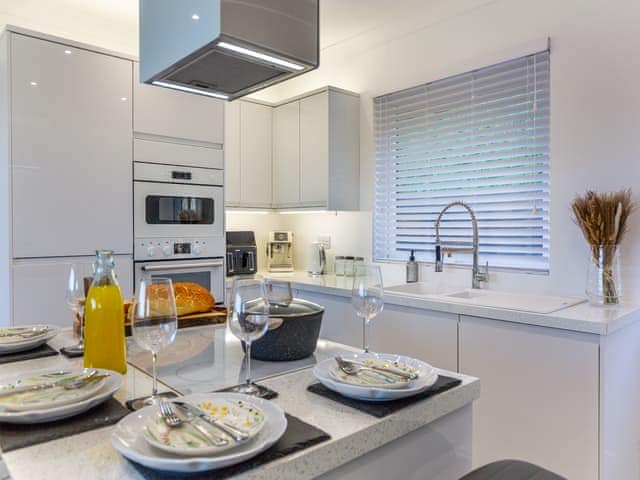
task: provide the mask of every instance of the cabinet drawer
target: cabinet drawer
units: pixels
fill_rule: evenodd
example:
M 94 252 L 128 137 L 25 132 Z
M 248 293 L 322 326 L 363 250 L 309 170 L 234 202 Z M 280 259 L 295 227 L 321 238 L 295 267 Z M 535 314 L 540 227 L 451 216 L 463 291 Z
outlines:
M 136 138 L 134 141 L 134 161 L 171 165 L 176 165 L 193 166 L 205 168 L 223 169 L 224 165 L 224 157 L 223 150 L 219 148 L 213 148 L 175 143 L 147 140 Z

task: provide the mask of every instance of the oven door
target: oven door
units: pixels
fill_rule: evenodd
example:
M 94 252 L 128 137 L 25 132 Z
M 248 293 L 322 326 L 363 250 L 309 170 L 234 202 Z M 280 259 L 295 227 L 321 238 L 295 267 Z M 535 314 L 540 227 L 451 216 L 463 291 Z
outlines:
M 198 284 L 210 291 L 213 295 L 217 304 L 224 304 L 224 287 L 225 277 L 224 260 L 221 258 L 206 258 L 208 259 L 190 260 L 172 260 L 149 262 L 136 262 L 135 267 L 135 285 L 137 286 L 141 278 L 160 277 L 169 278 L 174 282 L 190 282 Z
M 222 237 L 224 233 L 224 209 L 223 188 L 219 186 L 211 186 L 135 181 L 134 186 L 134 231 L 136 238 L 147 238 Z

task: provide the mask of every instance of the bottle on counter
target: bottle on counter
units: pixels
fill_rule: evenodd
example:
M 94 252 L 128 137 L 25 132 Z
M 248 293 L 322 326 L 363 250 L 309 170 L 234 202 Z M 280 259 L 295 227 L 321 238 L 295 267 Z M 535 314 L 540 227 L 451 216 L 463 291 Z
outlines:
M 85 327 L 84 368 L 102 368 L 116 371 L 124 374 L 126 370 L 126 357 L 124 327 L 124 313 L 123 298 L 114 271 L 115 264 L 112 251 L 106 250 L 96 251 L 96 261 L 94 278 L 87 296 L 85 308 Z
M 415 260 L 414 250 L 412 248 L 410 255 L 409 260 L 406 265 L 406 283 L 413 283 L 418 282 L 418 264 Z

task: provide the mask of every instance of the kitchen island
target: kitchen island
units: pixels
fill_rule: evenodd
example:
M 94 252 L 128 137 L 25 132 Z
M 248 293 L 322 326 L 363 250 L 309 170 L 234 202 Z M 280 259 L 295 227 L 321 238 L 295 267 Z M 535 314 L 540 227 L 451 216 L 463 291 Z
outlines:
M 296 365 L 290 372 L 274 373 L 260 383 L 278 392 L 279 396 L 274 401 L 288 413 L 328 433 L 331 438 L 324 442 L 242 473 L 236 478 L 249 479 L 310 479 L 403 478 L 456 479 L 471 469 L 471 404 L 479 397 L 480 385 L 478 379 L 450 372 L 442 373 L 463 380 L 459 386 L 428 399 L 417 402 L 385 417 L 378 418 L 307 391 L 307 386 L 316 381 L 309 366 Z M 143 479 L 145 473 L 112 449 L 109 438 L 111 426 L 8 452 L 2 457 L 13 480 L 54 478 L 75 479 Z M 150 376 L 144 371 L 130 365 L 122 388 L 115 396 L 121 402 L 148 394 L 151 387 Z M 67 368 L 80 365 L 79 360 L 57 356 L 5 365 L 2 372 L 7 375 L 31 370 Z M 222 325 L 181 330 L 177 337 L 224 338 L 224 342 L 207 346 L 220 355 L 229 340 L 232 353 L 238 346 L 230 335 L 219 336 L 225 330 Z M 221 372 L 219 378 L 234 379 L 228 384 L 220 383 L 210 388 L 234 385 L 242 366 L 235 361 L 222 361 L 215 370 Z M 51 343 L 56 348 L 73 342 L 66 333 L 58 336 Z M 346 346 L 327 341 L 320 350 L 350 350 Z M 200 388 L 184 384 L 179 388 L 190 391 Z M 169 348 L 164 356 L 169 360 L 175 353 Z M 183 393 L 180 389 L 165 385 L 165 389 Z M 132 348 L 132 358 L 140 359 Z M 178 341 L 176 349 L 185 350 Z M 255 373 L 260 374 L 259 365 Z

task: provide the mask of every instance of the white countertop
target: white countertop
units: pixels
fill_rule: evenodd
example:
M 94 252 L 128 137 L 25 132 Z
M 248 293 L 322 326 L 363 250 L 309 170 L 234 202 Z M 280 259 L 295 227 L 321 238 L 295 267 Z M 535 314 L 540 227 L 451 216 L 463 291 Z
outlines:
M 419 296 L 387 291 L 385 291 L 385 303 L 395 305 L 472 316 L 481 317 L 526 324 L 600 335 L 608 335 L 640 319 L 640 306 L 626 303 L 611 307 L 598 307 L 583 303 L 551 313 L 543 314 L 488 307 L 455 302 L 435 295 L 425 295 Z M 312 276 L 306 272 L 296 271 L 297 272 L 277 274 L 261 272 L 263 275 L 291 282 L 293 287 L 305 291 L 350 297 L 353 278 L 332 275 Z
M 455 388 L 380 419 L 309 392 L 305 388 L 315 380 L 310 368 L 264 380 L 261 383 L 279 392 L 279 397 L 273 401 L 287 412 L 329 433 L 332 439 L 240 475 L 240 479 L 292 479 L 300 480 L 309 479 L 331 470 L 463 407 L 479 397 L 481 384 L 475 378 L 451 372 L 442 373 L 461 379 L 463 383 Z M 50 478 L 60 478 L 66 480 L 83 479 L 143 479 L 133 465 L 112 448 L 109 439 L 111 426 L 13 451 L 2 456 L 14 480 L 26 480 Z M 129 367 L 123 388 L 115 396 L 120 401 L 149 394 L 151 386 L 150 377 L 133 367 Z M 3 374 L 43 368 L 66 368 L 80 364 L 79 358 L 71 360 L 60 356 L 3 365 Z M 53 346 L 58 347 L 72 342 L 66 333 L 54 339 Z

